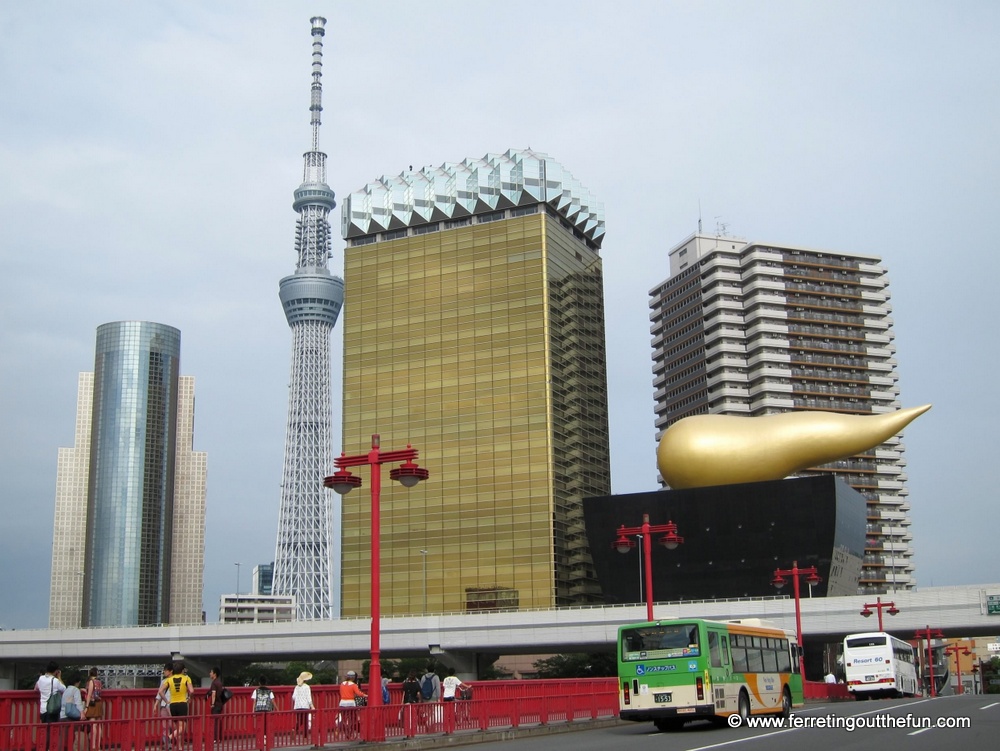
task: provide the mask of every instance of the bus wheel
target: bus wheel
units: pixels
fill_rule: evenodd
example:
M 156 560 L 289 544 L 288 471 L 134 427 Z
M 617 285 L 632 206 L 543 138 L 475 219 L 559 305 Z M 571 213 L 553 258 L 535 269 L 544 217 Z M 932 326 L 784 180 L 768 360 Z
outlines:
M 683 728 L 684 720 L 669 718 L 671 719 L 660 719 L 654 720 L 654 725 L 659 731 L 664 732 L 678 731 Z
M 787 687 L 786 686 L 782 693 L 781 708 L 781 716 L 786 719 L 787 719 L 791 716 L 792 704 L 791 696 Z
M 738 699 L 738 714 L 745 722 L 749 717 L 751 712 L 750 701 L 748 696 L 745 690 L 741 690 Z

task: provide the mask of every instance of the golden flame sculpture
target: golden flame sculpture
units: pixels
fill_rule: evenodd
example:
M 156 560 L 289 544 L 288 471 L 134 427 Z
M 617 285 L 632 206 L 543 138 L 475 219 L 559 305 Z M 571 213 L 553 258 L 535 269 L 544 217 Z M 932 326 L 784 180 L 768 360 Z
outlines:
M 697 415 L 682 419 L 668 428 L 661 438 L 657 452 L 657 468 L 671 488 L 680 489 L 782 479 L 797 471 L 854 455 L 878 445 L 899 432 L 914 419 L 931 408 L 930 404 L 885 414 L 865 415 L 848 415 L 818 411 L 804 411 L 754 417 L 718 415 Z

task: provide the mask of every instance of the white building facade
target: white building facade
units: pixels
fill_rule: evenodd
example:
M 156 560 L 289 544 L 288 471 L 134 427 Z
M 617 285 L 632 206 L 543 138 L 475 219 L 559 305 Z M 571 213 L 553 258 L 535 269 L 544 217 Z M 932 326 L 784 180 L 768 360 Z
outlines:
M 820 410 L 851 414 L 887 413 L 900 408 L 888 276 L 877 256 L 771 244 L 694 233 L 669 251 L 670 277 L 650 291 L 651 324 L 657 440 L 671 423 L 694 414 L 764 415 L 799 410 Z M 907 481 L 902 440 L 897 436 L 872 450 L 798 474 L 834 473 L 866 497 L 868 521 L 865 554 L 859 592 L 875 594 L 910 588 L 914 585 Z

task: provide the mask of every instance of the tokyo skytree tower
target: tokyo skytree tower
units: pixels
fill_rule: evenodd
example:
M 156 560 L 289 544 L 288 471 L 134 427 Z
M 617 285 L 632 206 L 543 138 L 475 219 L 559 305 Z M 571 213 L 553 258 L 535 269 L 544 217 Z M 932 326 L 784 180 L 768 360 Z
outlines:
M 322 484 L 331 467 L 331 382 L 330 337 L 344 300 L 344 281 L 328 271 L 332 235 L 327 215 L 336 207 L 335 194 L 326 183 L 326 154 L 318 150 L 322 86 L 322 46 L 326 18 L 312 17 L 311 150 L 305 153 L 303 182 L 294 193 L 293 209 L 299 214 L 296 231 L 297 262 L 295 272 L 279 281 L 279 296 L 293 337 L 283 475 L 273 578 L 273 594 L 295 596 L 298 620 L 313 620 L 339 617 L 339 587 L 333 566 L 340 561 L 339 534 L 335 534 L 334 522 L 339 519 L 339 505 Z

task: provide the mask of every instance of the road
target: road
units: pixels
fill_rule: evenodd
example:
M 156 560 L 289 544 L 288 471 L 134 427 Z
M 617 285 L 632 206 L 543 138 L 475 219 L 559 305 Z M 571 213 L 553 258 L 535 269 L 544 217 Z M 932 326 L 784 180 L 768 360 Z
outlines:
M 801 727 L 789 729 L 762 729 L 715 727 L 706 723 L 694 723 L 677 732 L 657 732 L 651 724 L 641 723 L 596 730 L 558 734 L 476 745 L 483 751 L 495 747 L 504 751 L 604 751 L 629 748 L 638 751 L 707 751 L 712 748 L 733 751 L 826 751 L 882 749 L 902 749 L 906 751 L 953 751 L 957 749 L 992 749 L 1000 745 L 1000 695 L 967 695 L 925 699 L 911 699 L 810 704 L 793 712 L 795 722 L 856 723 L 853 731 L 843 727 Z M 931 723 L 966 723 L 969 727 L 917 727 L 929 717 Z M 891 722 L 907 723 L 907 727 L 888 727 Z

